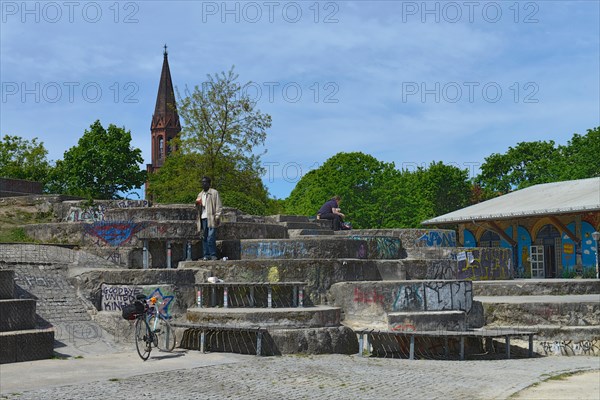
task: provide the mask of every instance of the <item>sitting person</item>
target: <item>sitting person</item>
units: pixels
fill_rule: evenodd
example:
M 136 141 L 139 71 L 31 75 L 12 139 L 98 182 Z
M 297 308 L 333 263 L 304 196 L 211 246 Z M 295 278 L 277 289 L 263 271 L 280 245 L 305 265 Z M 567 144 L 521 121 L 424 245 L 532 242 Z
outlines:
M 341 198 L 336 195 L 331 199 L 324 204 L 320 209 L 317 214 L 317 219 L 325 219 L 333 221 L 333 230 L 336 231 L 341 230 L 343 225 L 343 219 L 345 216 L 341 211 L 339 207 L 341 202 Z

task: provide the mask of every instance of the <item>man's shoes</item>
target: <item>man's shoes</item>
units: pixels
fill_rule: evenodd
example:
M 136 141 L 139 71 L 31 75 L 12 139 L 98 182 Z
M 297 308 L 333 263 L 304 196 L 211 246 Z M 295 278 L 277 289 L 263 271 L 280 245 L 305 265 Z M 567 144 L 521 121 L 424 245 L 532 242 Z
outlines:
M 201 259 L 204 261 L 208 261 L 209 259 L 210 258 L 206 256 Z
M 211 256 L 210 259 L 210 260 L 214 260 L 212 261 L 217 260 L 219 259 L 215 256 Z

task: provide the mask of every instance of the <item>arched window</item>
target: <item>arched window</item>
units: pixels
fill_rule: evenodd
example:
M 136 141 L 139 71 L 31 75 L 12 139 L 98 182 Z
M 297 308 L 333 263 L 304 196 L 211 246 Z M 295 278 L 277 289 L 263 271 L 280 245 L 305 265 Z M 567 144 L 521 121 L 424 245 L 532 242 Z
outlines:
M 500 247 L 500 237 L 497 233 L 487 230 L 481 237 L 479 241 L 479 247 Z
M 158 158 L 161 159 L 163 158 L 164 152 L 164 140 L 162 136 L 160 136 L 158 142 Z

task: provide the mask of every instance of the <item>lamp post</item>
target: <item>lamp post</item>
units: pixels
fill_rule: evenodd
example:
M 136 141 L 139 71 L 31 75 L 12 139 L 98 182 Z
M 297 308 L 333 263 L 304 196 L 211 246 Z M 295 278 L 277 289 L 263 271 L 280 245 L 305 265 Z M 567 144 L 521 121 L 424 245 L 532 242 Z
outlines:
M 599 272 L 599 257 L 598 253 L 599 249 L 598 243 L 600 239 L 600 232 L 596 231 L 592 233 L 592 237 L 595 241 L 595 245 L 596 245 L 595 249 L 596 271 L 596 279 L 600 279 Z

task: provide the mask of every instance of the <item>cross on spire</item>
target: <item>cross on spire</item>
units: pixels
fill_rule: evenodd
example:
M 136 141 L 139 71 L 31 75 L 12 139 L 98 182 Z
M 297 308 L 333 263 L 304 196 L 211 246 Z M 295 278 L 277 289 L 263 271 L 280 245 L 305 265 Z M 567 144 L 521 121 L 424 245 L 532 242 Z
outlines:
M 167 51 L 167 46 L 165 43 L 164 48 L 164 53 L 162 53 L 166 56 L 168 54 Z

